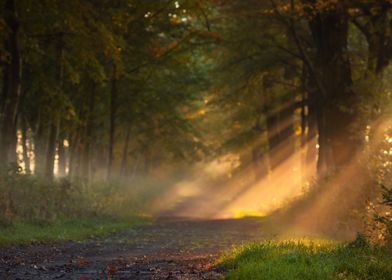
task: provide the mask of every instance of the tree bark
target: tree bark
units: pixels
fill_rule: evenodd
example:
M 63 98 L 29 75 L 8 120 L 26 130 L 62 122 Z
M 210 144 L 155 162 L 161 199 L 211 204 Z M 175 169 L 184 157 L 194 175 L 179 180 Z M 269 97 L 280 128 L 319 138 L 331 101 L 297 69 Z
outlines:
M 17 162 L 16 151 L 17 140 L 16 131 L 18 107 L 21 89 L 21 70 L 22 66 L 21 57 L 19 37 L 20 30 L 20 26 L 17 13 L 16 2 L 15 0 L 7 0 L 4 7 L 5 15 L 5 22 L 10 31 L 10 32 L 5 45 L 6 49 L 9 54 L 9 58 L 6 64 L 4 76 L 7 80 L 4 85 L 4 91 L 3 96 L 5 97 L 3 107 L 3 113 L 1 127 L 1 133 L 0 154 L 2 158 L 2 162 L 6 163 Z
M 331 9 L 321 11 L 309 22 L 316 48 L 315 66 L 325 90 L 325 93 L 318 92 L 316 96 L 317 118 L 319 137 L 319 156 L 318 163 L 319 171 L 339 169 L 339 168 L 348 164 L 357 152 L 359 146 L 358 139 L 352 136 L 351 127 L 356 118 L 355 97 L 351 89 L 352 84 L 351 71 L 351 65 L 348 56 L 347 49 L 348 29 L 349 17 L 347 9 L 342 3 L 338 3 Z
M 42 120 L 41 113 L 40 111 L 37 121 L 36 125 L 36 129 L 33 135 L 34 137 L 34 169 L 34 173 L 40 176 L 44 176 L 45 164 L 45 160 L 46 142 L 47 138 L 45 136 L 46 127 Z
M 301 118 L 300 126 L 301 124 L 300 146 L 300 161 L 301 181 L 303 185 L 306 182 L 307 178 L 307 170 L 306 153 L 308 145 L 307 141 L 308 123 L 308 97 L 307 92 L 305 88 L 305 85 L 306 75 L 304 71 L 302 79 L 301 98 L 301 110 L 300 114 Z
M 27 143 L 27 122 L 25 118 L 26 117 L 22 115 L 21 120 L 21 138 L 23 153 L 23 160 L 26 174 L 30 174 L 31 172 L 29 151 Z
M 64 177 L 67 175 L 66 172 L 66 165 L 67 161 L 65 149 L 64 144 L 64 139 L 63 137 L 59 137 L 58 144 L 58 148 L 57 146 L 58 152 L 58 176 L 60 177 Z
M 117 105 L 117 69 L 115 65 L 113 67 L 112 81 L 112 85 L 110 95 L 110 120 L 109 133 L 108 154 L 107 174 L 107 178 L 110 179 L 112 175 L 113 163 L 114 157 L 113 152 L 114 154 L 114 145 L 115 145 L 114 141 L 116 129 L 116 125 Z
M 9 67 L 8 63 L 4 62 L 2 62 L 2 90 L 0 102 L 0 112 L 2 113 L 5 111 L 5 107 L 7 99 L 8 93 L 9 74 L 10 74 L 8 69 Z
M 69 166 L 68 177 L 72 180 L 80 176 L 80 159 L 81 158 L 80 151 L 82 132 L 82 128 L 80 127 L 79 126 L 70 138 L 69 149 Z
M 83 141 L 84 144 L 82 153 L 81 166 L 83 176 L 89 181 L 91 178 L 91 147 L 93 144 L 94 136 L 93 138 L 94 118 L 95 96 L 95 86 L 94 81 L 89 95 L 88 102 L 88 106 L 86 116 L 86 122 L 85 133 Z
M 268 169 L 268 165 L 266 157 L 266 150 L 265 148 L 266 144 L 264 139 L 262 139 L 263 134 L 263 130 L 261 122 L 261 118 L 262 112 L 264 110 L 259 110 L 257 120 L 255 125 L 253 129 L 258 136 L 258 141 L 257 141 L 252 149 L 252 162 L 254 173 L 255 181 L 257 182 L 267 175 L 269 170 Z
M 131 125 L 129 124 L 128 123 L 127 127 L 125 140 L 123 148 L 121 165 L 120 174 L 121 176 L 125 177 L 127 172 L 128 162 L 128 153 L 129 141 L 131 129 Z
M 317 94 L 320 94 L 318 87 L 309 71 L 305 64 L 304 70 L 304 74 L 302 80 L 303 87 L 302 88 L 303 92 L 305 92 L 306 98 L 305 104 L 306 110 L 305 119 L 306 117 L 306 128 L 305 153 L 305 157 L 304 164 L 306 168 L 310 168 L 317 167 L 323 160 L 318 161 L 318 150 L 316 144 L 321 139 L 318 139 L 317 116 Z
M 55 120 L 52 120 L 51 124 L 49 128 L 49 135 L 47 149 L 46 153 L 45 170 L 45 176 L 47 180 L 52 181 L 54 177 L 54 165 L 56 150 L 56 143 L 58 132 L 58 126 Z
M 307 121 L 306 126 L 307 124 L 306 145 L 306 166 L 310 167 L 316 165 L 317 159 L 318 150 L 316 146 L 317 140 L 317 133 L 318 135 L 317 126 L 317 122 L 316 113 L 317 113 L 314 95 L 314 92 L 308 91 L 307 106 L 307 115 L 306 117 Z

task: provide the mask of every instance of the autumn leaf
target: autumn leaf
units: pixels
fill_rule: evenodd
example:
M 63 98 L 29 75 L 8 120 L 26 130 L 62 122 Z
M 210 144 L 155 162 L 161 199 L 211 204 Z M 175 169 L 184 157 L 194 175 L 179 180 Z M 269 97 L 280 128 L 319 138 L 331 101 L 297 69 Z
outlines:
M 108 272 L 113 273 L 113 274 L 118 272 L 118 267 L 113 265 L 109 265 L 107 268 Z
M 93 262 L 88 260 L 82 259 L 80 261 L 79 259 L 79 264 L 82 265 L 87 265 L 92 263 Z

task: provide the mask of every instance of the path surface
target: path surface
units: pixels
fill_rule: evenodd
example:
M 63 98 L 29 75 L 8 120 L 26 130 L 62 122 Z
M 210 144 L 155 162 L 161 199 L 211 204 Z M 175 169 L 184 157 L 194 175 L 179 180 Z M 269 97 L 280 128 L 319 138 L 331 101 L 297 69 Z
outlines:
M 260 221 L 252 218 L 234 220 L 195 220 L 176 218 L 160 218 L 153 224 L 110 236 L 104 239 L 96 239 L 83 242 L 69 242 L 53 245 L 36 245 L 0 248 L 0 279 L 76 279 L 80 280 L 95 279 L 222 279 L 221 275 L 213 265 L 214 261 L 221 254 L 236 245 L 264 239 L 260 226 Z

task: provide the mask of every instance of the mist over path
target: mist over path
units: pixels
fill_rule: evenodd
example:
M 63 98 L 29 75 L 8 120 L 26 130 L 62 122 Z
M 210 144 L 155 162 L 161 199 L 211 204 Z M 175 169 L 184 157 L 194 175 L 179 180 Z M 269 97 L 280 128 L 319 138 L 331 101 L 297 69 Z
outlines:
M 153 224 L 133 229 L 104 238 L 94 239 L 82 242 L 68 242 L 51 245 L 36 245 L 5 247 L 0 250 L 0 279 L 161 279 L 221 279 L 221 275 L 213 266 L 214 259 L 235 245 L 261 240 L 267 237 L 261 228 L 261 220 L 257 218 L 215 220 L 163 217 L 156 220 Z

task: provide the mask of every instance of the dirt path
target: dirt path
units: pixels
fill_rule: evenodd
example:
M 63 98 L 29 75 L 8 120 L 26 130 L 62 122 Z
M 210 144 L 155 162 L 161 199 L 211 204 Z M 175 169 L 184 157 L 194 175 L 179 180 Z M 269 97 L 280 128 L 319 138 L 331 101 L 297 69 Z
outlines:
M 260 228 L 260 222 L 256 219 L 251 218 L 236 220 L 195 220 L 175 218 L 160 218 L 154 224 L 116 234 L 104 239 L 96 239 L 83 242 L 69 242 L 53 245 L 38 245 L 0 248 L 0 279 L 76 279 L 80 280 L 95 279 L 221 279 L 221 275 L 212 264 L 217 257 L 232 246 L 262 239 L 264 238 Z

